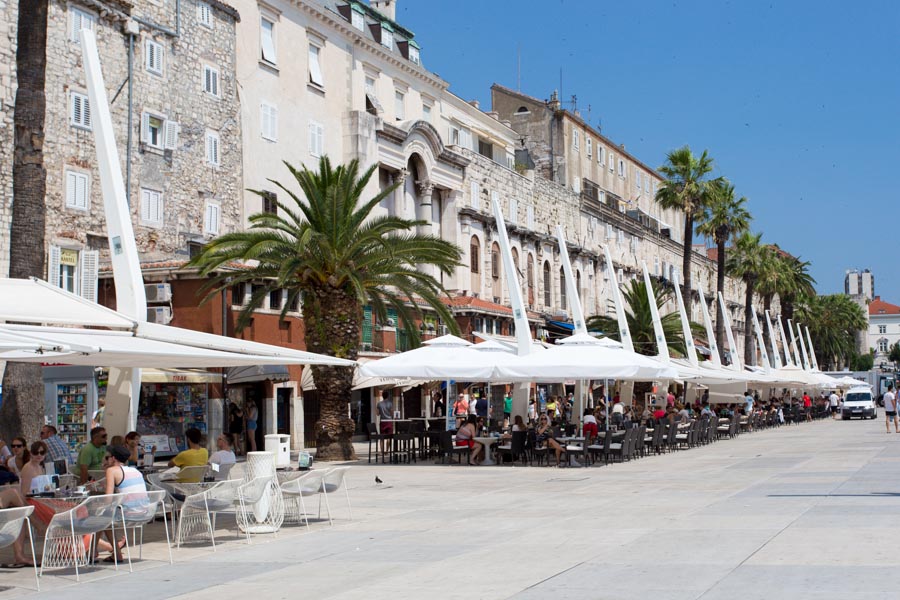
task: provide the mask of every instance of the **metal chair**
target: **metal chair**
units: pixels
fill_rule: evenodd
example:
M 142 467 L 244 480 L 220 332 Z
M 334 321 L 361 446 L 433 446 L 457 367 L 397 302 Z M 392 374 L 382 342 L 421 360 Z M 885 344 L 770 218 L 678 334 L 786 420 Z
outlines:
M 461 464 L 461 458 L 464 453 L 467 457 L 467 462 L 469 462 L 470 452 L 469 448 L 465 446 L 454 446 L 452 438 L 452 433 L 449 431 L 444 431 L 439 433 L 439 439 L 442 465 L 447 457 L 450 457 L 450 462 L 452 465 L 452 458 L 455 454 L 458 458 L 458 463 Z
M 144 526 L 154 521 L 158 512 L 162 512 L 170 563 L 173 564 L 173 560 L 165 504 L 167 493 L 164 489 L 127 493 L 125 498 L 120 508 L 123 514 L 126 536 L 128 529 L 132 529 L 132 547 L 137 543 L 137 533 L 140 529 L 140 542 L 139 559 L 142 559 L 143 532 Z
M 35 554 L 33 536 L 33 532 L 31 527 L 30 516 L 34 510 L 34 506 L 0 509 L 0 548 L 11 546 L 17 540 L 21 533 L 23 526 L 27 526 L 32 557 L 32 562 L 37 590 L 40 591 L 38 572 L 38 565 Z
M 508 455 L 512 464 L 515 465 L 516 459 L 521 459 L 523 464 L 527 464 L 526 444 L 527 438 L 527 431 L 513 431 L 511 439 L 509 444 L 504 444 L 497 447 L 498 457 L 498 464 L 502 464 L 502 456 Z
M 348 506 L 349 519 L 352 521 L 352 509 L 349 491 L 349 486 L 346 480 L 346 476 L 350 469 L 349 467 L 339 467 L 326 472 L 322 481 L 322 496 L 324 496 L 329 521 L 333 526 L 333 522 L 328 499 L 328 495 L 337 491 L 343 487 Z
M 275 478 L 272 474 L 257 477 L 238 485 L 235 504 L 237 525 L 246 535 L 248 544 L 252 543 L 250 535 L 254 533 L 277 533 L 283 521 L 283 510 L 279 503 L 283 502 L 280 490 L 275 483 L 275 495 L 268 495 Z
M 304 473 L 300 473 L 296 476 L 282 481 L 280 485 L 285 504 L 285 520 L 292 522 L 304 522 L 309 530 L 309 523 L 306 513 L 304 497 L 316 495 L 321 492 L 326 471 L 309 471 Z
M 111 494 L 90 497 L 71 509 L 55 514 L 51 520 L 46 532 L 41 564 L 40 575 L 46 568 L 59 568 L 74 566 L 76 573 L 76 581 L 80 581 L 80 568 L 88 565 L 94 553 L 97 534 L 108 529 L 114 529 L 115 516 L 123 514 L 118 510 L 125 498 L 125 494 Z M 132 570 L 130 554 L 126 538 L 126 549 L 130 571 Z M 91 536 L 87 549 L 83 541 L 83 536 Z M 117 552 L 113 552 L 115 569 L 118 570 Z M 126 524 L 122 515 L 121 522 L 124 530 Z
M 240 480 L 229 480 L 220 482 L 202 492 L 186 496 L 180 511 L 176 539 L 176 547 L 180 548 L 181 543 L 188 537 L 199 524 L 209 536 L 214 550 L 216 550 L 214 532 L 214 515 L 223 512 L 233 512 L 238 494 L 238 489 L 244 482 Z
M 208 469 L 208 465 L 201 465 L 199 466 L 184 466 L 177 474 L 175 480 L 181 483 L 197 483 L 202 481 Z

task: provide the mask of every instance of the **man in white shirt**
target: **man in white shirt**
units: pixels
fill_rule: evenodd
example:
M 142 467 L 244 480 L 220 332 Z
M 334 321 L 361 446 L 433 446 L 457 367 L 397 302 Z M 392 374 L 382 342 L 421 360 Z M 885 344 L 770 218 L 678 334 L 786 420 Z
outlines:
M 832 391 L 829 397 L 830 410 L 831 410 L 833 420 L 837 418 L 838 410 L 839 398 L 835 391 Z
M 896 433 L 900 433 L 900 423 L 898 423 L 897 412 L 897 400 L 893 390 L 893 386 L 888 386 L 888 390 L 883 397 L 886 419 L 886 429 L 887 433 L 891 433 L 890 428 L 893 421 Z

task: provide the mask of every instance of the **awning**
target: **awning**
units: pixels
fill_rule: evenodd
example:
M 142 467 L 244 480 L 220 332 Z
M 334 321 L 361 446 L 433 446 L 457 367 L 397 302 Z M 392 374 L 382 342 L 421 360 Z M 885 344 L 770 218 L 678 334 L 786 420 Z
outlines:
M 135 321 L 117 312 L 60 289 L 44 281 L 33 279 L 0 279 L 0 321 L 36 324 L 50 323 L 61 325 L 77 325 L 85 327 L 104 327 L 130 329 L 135 326 Z
M 357 367 L 354 372 L 352 383 L 352 389 L 357 390 L 366 389 L 374 387 L 410 387 L 420 384 L 426 380 L 417 380 L 406 377 L 371 377 L 362 375 Z M 300 382 L 302 390 L 307 391 L 316 390 L 312 369 L 306 367 L 302 373 Z M 365 357 L 358 357 L 357 362 L 361 365 L 378 360 L 377 358 Z
M 141 383 L 197 383 L 201 384 L 221 382 L 221 374 L 202 370 L 178 369 L 156 369 L 150 368 L 141 370 Z
M 547 323 L 552 326 L 569 331 L 574 331 L 574 325 L 570 323 L 559 321 L 552 320 L 548 320 Z
M 250 366 L 232 367 L 227 369 L 227 383 L 230 385 L 259 382 L 268 380 L 274 382 L 281 382 L 290 380 L 290 375 L 285 365 L 258 365 L 256 366 Z

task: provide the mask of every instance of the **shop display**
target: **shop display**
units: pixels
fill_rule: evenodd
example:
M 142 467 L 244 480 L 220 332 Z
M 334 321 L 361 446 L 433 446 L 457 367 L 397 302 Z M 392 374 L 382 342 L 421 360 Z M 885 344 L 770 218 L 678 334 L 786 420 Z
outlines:
M 136 429 L 145 436 L 166 436 L 170 442 L 167 452 L 162 448 L 157 448 L 157 455 L 173 454 L 187 448 L 184 433 L 188 428 L 195 428 L 206 434 L 209 428 L 206 421 L 208 396 L 206 384 L 160 383 L 143 383 Z
M 71 454 L 74 455 L 87 441 L 89 421 L 88 404 L 88 383 L 66 383 L 56 385 L 56 407 L 58 435 L 67 445 Z

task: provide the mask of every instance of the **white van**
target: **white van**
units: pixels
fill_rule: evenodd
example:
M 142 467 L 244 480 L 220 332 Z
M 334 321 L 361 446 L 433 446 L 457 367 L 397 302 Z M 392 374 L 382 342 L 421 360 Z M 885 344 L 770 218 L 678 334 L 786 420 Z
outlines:
M 877 415 L 877 410 L 871 389 L 867 386 L 857 386 L 848 390 L 844 397 L 844 401 L 841 410 L 841 416 L 844 421 L 855 417 L 876 419 Z

